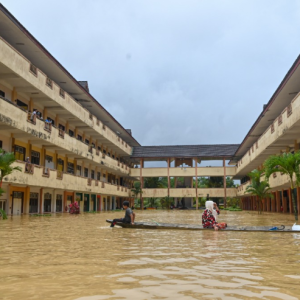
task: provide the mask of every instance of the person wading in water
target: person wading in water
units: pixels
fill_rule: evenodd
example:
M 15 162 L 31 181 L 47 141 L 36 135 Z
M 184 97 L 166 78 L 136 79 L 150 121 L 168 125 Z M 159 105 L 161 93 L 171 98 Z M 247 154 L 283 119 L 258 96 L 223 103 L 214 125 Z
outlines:
M 123 208 L 125 211 L 125 216 L 124 218 L 114 219 L 110 227 L 114 227 L 114 225 L 118 222 L 126 223 L 130 224 L 130 222 L 133 226 L 135 218 L 135 214 L 129 206 L 129 202 L 128 201 L 124 201 L 123 204 Z

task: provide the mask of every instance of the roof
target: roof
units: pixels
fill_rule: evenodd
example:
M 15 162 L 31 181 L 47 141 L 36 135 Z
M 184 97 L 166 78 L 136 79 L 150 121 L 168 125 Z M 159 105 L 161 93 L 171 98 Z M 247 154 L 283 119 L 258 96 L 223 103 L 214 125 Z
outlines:
M 89 93 L 87 82 L 78 82 L 48 51 L 8 10 L 0 3 L 0 36 L 10 44 L 33 64 L 42 71 L 80 104 L 94 115 L 102 122 L 116 133 L 119 132 L 120 137 L 131 146 L 141 146 L 110 113 Z
M 147 158 L 151 159 L 164 158 L 190 158 L 213 159 L 219 159 L 224 158 L 231 159 L 234 155 L 240 144 L 217 144 L 215 145 L 186 145 L 164 146 L 147 146 L 133 147 L 133 151 L 131 157 L 132 159 L 139 158 Z
M 300 90 L 300 55 L 299 55 L 287 73 L 270 99 L 267 104 L 263 105 L 263 109 L 262 111 L 250 129 L 237 150 L 235 154 L 236 158 L 242 157 L 249 149 L 258 139 L 272 123 L 278 116 L 289 104 L 298 94 Z

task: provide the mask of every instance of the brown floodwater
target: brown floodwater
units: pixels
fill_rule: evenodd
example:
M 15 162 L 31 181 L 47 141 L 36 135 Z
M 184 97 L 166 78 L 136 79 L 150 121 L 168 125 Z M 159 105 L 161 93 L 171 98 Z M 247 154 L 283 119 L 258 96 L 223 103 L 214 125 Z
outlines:
M 188 231 L 164 230 L 145 230 L 110 228 L 104 220 L 123 216 L 124 212 L 103 212 L 96 214 L 89 213 L 78 215 L 53 215 L 49 217 L 18 216 L 0 222 L 0 299 L 10 300 L 43 299 L 101 300 L 106 299 L 178 299 L 182 300 L 203 299 L 300 299 L 300 233 L 295 233 Z M 283 214 L 265 213 L 261 216 L 254 212 L 222 212 L 218 221 L 226 221 L 232 225 L 292 225 L 294 216 Z M 194 211 L 136 211 L 138 221 L 145 221 L 198 224 L 202 213 Z

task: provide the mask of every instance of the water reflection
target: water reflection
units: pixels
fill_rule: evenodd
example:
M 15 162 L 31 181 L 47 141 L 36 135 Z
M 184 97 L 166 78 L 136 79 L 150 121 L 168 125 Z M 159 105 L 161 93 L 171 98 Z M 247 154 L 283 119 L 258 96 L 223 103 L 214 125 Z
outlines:
M 75 216 L 65 215 L 54 215 L 50 217 L 17 217 L 0 223 L 0 269 L 0 294 L 3 299 L 76 299 L 81 300 L 116 299 L 231 299 L 298 299 L 300 294 L 299 279 L 299 234 L 279 233 L 226 232 L 204 231 L 133 230 L 117 228 L 111 229 L 104 219 L 120 217 L 120 213 L 108 212 L 99 214 L 86 214 Z M 292 225 L 293 217 L 288 215 L 265 213 L 262 217 L 253 212 L 224 212 L 219 219 L 235 225 Z M 137 213 L 137 219 L 146 221 L 196 224 L 200 222 L 200 213 L 195 211 L 144 211 Z

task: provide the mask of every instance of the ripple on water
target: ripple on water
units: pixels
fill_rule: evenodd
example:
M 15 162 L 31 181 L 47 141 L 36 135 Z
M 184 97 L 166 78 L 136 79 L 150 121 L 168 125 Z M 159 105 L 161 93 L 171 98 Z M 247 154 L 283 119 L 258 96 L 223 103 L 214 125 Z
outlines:
M 107 212 L 98 214 L 82 214 L 77 216 L 63 215 L 55 215 L 46 218 L 23 216 L 0 222 L 0 238 L 1 242 L 0 253 L 0 294 L 3 299 L 75 299 L 79 300 L 114 299 L 178 299 L 182 300 L 203 299 L 296 299 L 300 296 L 299 278 L 299 234 L 234 232 L 146 230 L 129 230 L 118 228 L 110 228 L 105 219 L 119 217 L 123 213 Z M 222 212 L 219 220 L 236 225 L 290 225 L 294 222 L 291 215 L 266 213 L 262 216 L 252 212 Z M 195 211 L 137 211 L 137 219 L 146 221 L 200 224 L 200 213 Z

